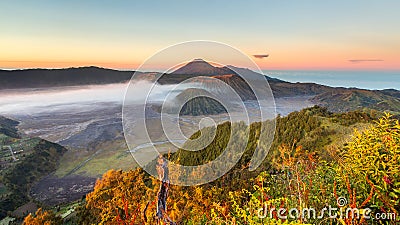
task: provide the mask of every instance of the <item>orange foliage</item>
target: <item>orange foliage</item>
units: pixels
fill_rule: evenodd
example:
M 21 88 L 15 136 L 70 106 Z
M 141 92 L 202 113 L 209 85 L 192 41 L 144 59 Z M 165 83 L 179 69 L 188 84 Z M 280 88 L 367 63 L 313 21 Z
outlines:
M 51 211 L 45 211 L 40 208 L 36 211 L 35 215 L 30 214 L 26 217 L 25 218 L 23 222 L 23 225 L 57 225 L 62 223 L 62 218 L 58 216 L 57 216 Z

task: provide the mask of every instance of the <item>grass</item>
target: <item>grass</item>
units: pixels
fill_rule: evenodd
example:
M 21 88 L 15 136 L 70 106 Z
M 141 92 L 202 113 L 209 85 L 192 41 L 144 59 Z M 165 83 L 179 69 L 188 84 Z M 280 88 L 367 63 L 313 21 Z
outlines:
M 335 131 L 334 134 L 329 135 L 328 137 L 331 141 L 332 142 L 324 147 L 325 150 L 329 149 L 333 147 L 341 147 L 346 143 L 351 140 L 352 136 L 353 133 L 355 129 L 360 130 L 364 130 L 369 127 L 372 123 L 356 123 L 352 125 L 348 126 L 342 125 L 338 123 L 332 122 L 332 118 L 321 117 L 321 126 L 322 126 L 328 129 Z
M 58 177 L 63 177 L 72 173 L 73 174 L 94 177 L 99 177 L 105 172 L 110 169 L 129 169 L 136 168 L 137 164 L 130 153 L 127 152 L 128 148 L 124 139 L 119 139 L 117 140 L 99 143 L 94 147 L 94 150 L 80 149 L 70 149 L 65 153 L 61 159 L 59 166 L 54 175 Z M 160 122 L 156 120 L 151 120 L 147 125 L 147 129 L 152 131 L 151 136 L 154 141 L 166 139 L 162 131 Z M 173 145 L 165 144 L 163 145 L 158 145 L 157 148 L 159 148 L 164 152 L 168 152 L 169 149 L 176 150 Z M 137 140 L 137 144 L 143 143 L 144 139 Z M 190 134 L 193 132 L 184 130 L 184 133 Z M 79 168 L 78 170 L 74 171 L 75 168 Z M 91 160 L 85 163 L 89 158 Z
M 54 175 L 58 177 L 62 177 L 68 175 L 72 170 L 80 165 L 84 165 L 72 174 L 76 174 L 81 175 L 92 177 L 99 177 L 105 172 L 110 169 L 131 169 L 136 167 L 136 164 L 130 153 L 127 152 L 127 148 L 123 140 L 119 140 L 117 141 L 103 143 L 96 147 L 97 151 L 96 155 L 88 162 L 83 164 L 84 161 L 88 159 L 95 154 L 95 151 L 88 152 L 84 149 L 79 149 L 71 150 L 66 153 L 61 160 L 60 165 Z
M 88 162 L 76 172 L 78 174 L 92 177 L 96 177 L 100 176 L 110 169 L 116 169 L 114 170 L 120 169 L 124 170 L 133 169 L 137 167 L 137 165 L 130 153 L 125 150 L 117 150 L 113 151 L 111 150 L 102 152 L 94 158 Z
M 58 177 L 63 177 L 66 175 L 83 161 L 90 156 L 90 153 L 82 149 L 79 149 L 75 150 L 70 150 L 66 152 L 63 156 L 60 161 L 60 164 L 54 175 Z

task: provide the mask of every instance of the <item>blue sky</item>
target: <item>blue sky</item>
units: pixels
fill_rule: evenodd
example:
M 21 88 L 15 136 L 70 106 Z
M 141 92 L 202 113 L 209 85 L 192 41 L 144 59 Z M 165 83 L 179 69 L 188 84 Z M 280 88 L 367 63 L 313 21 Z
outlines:
M 46 66 L 50 67 L 54 66 L 95 64 L 118 67 L 133 67 L 158 50 L 167 46 L 184 41 L 202 39 L 223 42 L 234 46 L 249 54 L 270 53 L 271 59 L 256 62 L 265 69 L 399 69 L 400 29 L 397 28 L 400 18 L 400 1 L 238 1 L 73 1 L 0 1 L 0 24 L 1 28 L 0 47 L 3 51 L 0 57 L 0 67 Z M 355 64 L 348 61 L 354 59 L 378 59 L 382 60 Z

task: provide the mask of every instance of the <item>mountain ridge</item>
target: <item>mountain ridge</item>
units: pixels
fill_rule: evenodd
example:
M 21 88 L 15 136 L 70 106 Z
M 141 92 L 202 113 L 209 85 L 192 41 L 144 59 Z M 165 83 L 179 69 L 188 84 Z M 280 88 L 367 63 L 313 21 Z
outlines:
M 235 72 L 229 68 L 227 67 L 218 67 L 214 66 L 202 59 L 194 59 L 181 67 L 172 72 L 171 74 L 185 75 L 206 76 L 224 75 L 229 74 L 235 74 Z
M 66 86 L 92 85 L 128 82 L 131 78 L 134 72 L 135 71 L 123 71 L 92 66 L 87 67 L 77 67 L 57 69 L 30 69 L 8 70 L 0 70 L 0 90 L 5 89 L 35 88 L 63 87 Z
M 200 76 L 207 76 L 217 78 L 232 86 L 240 95 L 243 100 L 255 100 L 254 95 L 245 81 L 237 78 L 242 78 L 237 74 L 253 76 L 264 76 L 268 81 L 275 98 L 288 97 L 309 96 L 311 101 L 317 105 L 326 106 L 329 110 L 341 112 L 350 110 L 367 108 L 395 112 L 400 112 L 400 91 L 395 89 L 373 90 L 369 90 L 356 88 L 332 87 L 315 83 L 293 83 L 274 78 L 269 77 L 246 68 L 241 68 L 229 65 L 222 67 L 216 67 L 203 60 L 197 59 L 188 63 L 171 73 L 164 73 L 157 81 L 160 85 L 171 84 L 176 84 L 193 77 Z M 0 70 L 0 90 L 9 89 L 32 88 L 43 88 L 69 86 L 90 85 L 118 83 L 128 82 L 131 78 L 134 71 L 124 71 L 95 67 L 84 67 L 60 69 L 48 69 L 8 70 Z M 140 73 L 140 79 L 154 79 L 154 73 Z M 353 96 L 352 101 L 348 97 L 349 95 Z M 191 71 L 194 74 L 184 74 Z

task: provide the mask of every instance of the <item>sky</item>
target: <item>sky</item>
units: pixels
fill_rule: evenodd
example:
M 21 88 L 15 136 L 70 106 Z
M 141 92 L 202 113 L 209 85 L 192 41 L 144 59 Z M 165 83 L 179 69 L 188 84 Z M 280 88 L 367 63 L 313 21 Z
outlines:
M 120 69 L 135 69 L 149 57 L 161 49 L 171 45 L 190 40 L 209 40 L 221 42 L 236 47 L 248 55 L 269 54 L 267 58 L 252 58 L 262 69 L 281 70 L 400 70 L 400 29 L 398 28 L 400 20 L 400 1 L 394 0 L 352 0 L 318 1 L 307 0 L 291 1 L 214 1 L 210 0 L 196 1 L 179 1 L 175 0 L 161 1 L 111 1 L 94 0 L 80 1 L 76 0 L 62 1 L 45 0 L 39 1 L 17 1 L 0 1 L 0 68 L 56 68 L 86 66 L 92 65 Z

